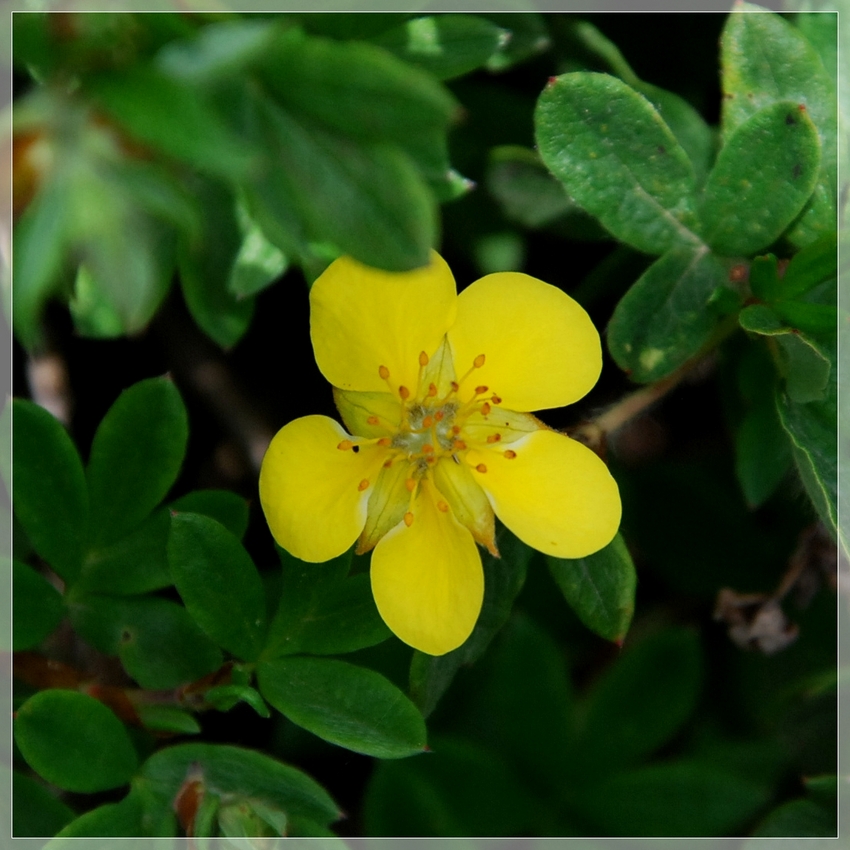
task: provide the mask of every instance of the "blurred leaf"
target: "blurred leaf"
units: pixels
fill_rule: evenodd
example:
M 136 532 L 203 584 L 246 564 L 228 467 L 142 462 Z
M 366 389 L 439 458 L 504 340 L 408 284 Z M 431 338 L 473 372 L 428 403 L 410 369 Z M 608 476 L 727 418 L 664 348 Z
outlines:
M 278 248 L 268 241 L 260 228 L 240 205 L 237 210 L 242 236 L 242 242 L 231 269 L 228 281 L 228 290 L 238 299 L 252 296 L 267 287 L 285 272 L 288 266 L 288 259 Z
M 410 665 L 410 696 L 426 718 L 430 715 L 460 669 L 471 664 L 481 657 L 496 634 L 509 619 L 514 601 L 524 584 L 532 550 L 504 527 L 499 527 L 496 542 L 502 557 L 496 558 L 487 553 L 481 553 L 485 579 L 482 609 L 472 633 L 462 647 L 440 656 L 432 656 L 415 650 Z
M 266 628 L 266 608 L 263 586 L 253 561 L 236 537 L 217 521 L 199 514 L 177 513 L 172 518 L 167 550 L 170 569 L 176 586 L 190 614 L 207 635 L 221 646 L 241 659 L 251 661 L 256 659 L 263 645 Z
M 136 702 L 134 707 L 144 727 L 152 731 L 182 734 L 197 734 L 201 732 L 200 724 L 191 713 L 176 707 L 167 705 L 146 704 L 142 702 Z
M 72 580 L 79 574 L 88 526 L 89 504 L 82 464 L 76 449 L 64 428 L 50 413 L 30 401 L 15 399 L 12 404 L 14 476 L 13 489 L 14 511 L 35 550 L 66 580 Z
M 90 550 L 84 562 L 82 574 L 76 584 L 77 589 L 89 592 L 120 595 L 140 594 L 167 587 L 173 582 L 166 558 L 166 546 L 170 525 L 170 519 L 167 509 L 158 509 L 127 534 L 112 543 Z
M 253 153 L 244 140 L 235 137 L 207 102 L 201 90 L 171 77 L 152 66 L 138 64 L 126 70 L 91 76 L 84 82 L 84 89 L 92 99 L 139 141 L 204 171 L 227 178 L 238 179 L 248 173 Z
M 205 790 L 213 794 L 245 796 L 278 808 L 290 815 L 303 817 L 325 825 L 337 819 L 341 813 L 326 791 L 303 772 L 260 753 L 232 746 L 203 743 L 189 743 L 162 749 L 147 760 L 140 771 L 140 779 L 150 786 L 150 790 L 170 806 L 193 767 L 200 773 Z
M 578 787 L 572 800 L 603 834 L 625 836 L 653 837 L 666 836 L 723 836 L 740 833 L 742 826 L 769 800 L 769 789 L 763 785 L 697 761 L 681 760 L 651 765 L 612 775 L 598 783 Z
M 480 15 L 505 30 L 509 31 L 511 35 L 510 39 L 499 52 L 492 55 L 487 64 L 487 70 L 494 72 L 503 71 L 548 49 L 551 44 L 546 18 L 538 12 L 523 12 L 512 11 L 503 13 L 487 12 Z
M 727 276 L 723 264 L 706 248 L 673 248 L 652 264 L 619 302 L 610 321 L 607 337 L 609 350 L 619 366 L 627 372 L 632 380 L 643 383 L 657 380 L 668 375 L 697 353 L 708 341 L 718 325 L 718 317 L 711 308 L 716 292 L 727 283 Z
M 12 807 L 13 833 L 15 838 L 38 837 L 50 836 L 55 834 L 76 817 L 74 811 L 47 789 L 44 785 L 27 775 L 15 770 L 12 774 Z
M 398 57 L 422 68 L 441 80 L 445 80 L 462 75 L 483 66 L 510 41 L 510 32 L 479 16 L 460 13 L 433 15 L 413 18 L 372 38 L 371 42 L 388 50 Z
M 126 670 L 143 688 L 166 689 L 194 681 L 218 669 L 223 660 L 219 649 L 206 637 L 183 607 L 169 600 L 155 597 L 113 597 L 92 595 L 69 601 L 69 612 L 76 631 L 88 642 L 107 655 L 119 655 Z
M 653 107 L 644 97 L 616 78 L 601 74 L 577 72 L 556 77 L 542 92 L 535 113 L 536 139 L 543 161 L 572 197 L 618 239 L 648 253 L 659 254 L 674 246 L 699 244 L 693 231 L 695 176 L 688 156 Z
M 295 117 L 260 95 L 247 95 L 250 112 L 246 131 L 267 153 L 261 173 L 246 189 L 249 210 L 265 234 L 289 256 L 300 256 L 313 243 L 330 242 L 343 252 L 371 266 L 399 271 L 428 264 L 428 252 L 435 239 L 435 215 L 432 200 L 411 158 L 396 146 L 354 140 L 327 130 L 307 117 Z
M 15 224 L 13 238 L 13 279 L 14 329 L 24 346 L 31 347 L 40 341 L 41 335 L 39 324 L 42 310 L 47 300 L 56 290 L 67 244 L 71 211 L 68 199 L 68 181 L 63 174 L 52 174 Z
M 421 714 L 402 692 L 381 675 L 371 670 L 336 660 L 302 657 L 291 657 L 259 663 L 257 671 L 259 691 L 275 708 L 293 722 L 331 743 L 378 758 L 400 758 L 421 752 L 426 746 L 426 730 Z
M 700 208 L 701 229 L 708 244 L 719 253 L 725 255 L 750 255 L 774 242 L 795 218 L 811 195 L 817 180 L 820 157 L 817 131 L 806 112 L 790 101 L 778 101 L 751 115 L 728 136 L 707 179 Z
M 365 828 L 368 835 L 394 837 L 497 836 L 534 834 L 536 801 L 521 780 L 513 774 L 500 752 L 461 739 L 443 738 L 434 742 L 434 751 L 421 758 L 398 761 L 385 761 L 378 764 L 367 789 L 364 807 Z
M 322 655 L 347 653 L 375 645 L 389 637 L 390 633 L 377 611 L 372 594 L 368 573 L 346 578 L 351 560 L 350 552 L 323 564 L 303 563 L 280 548 L 279 552 L 283 571 L 283 586 L 280 604 L 269 629 L 269 634 L 263 655 L 266 659 L 303 652 Z
M 183 460 L 188 436 L 187 414 L 179 393 L 169 377 L 145 379 L 124 390 L 101 422 L 93 440 L 87 472 L 92 520 L 92 537 L 97 543 L 106 544 L 116 540 L 139 524 L 165 496 L 177 477 Z
M 148 835 L 143 825 L 143 801 L 131 792 L 120 802 L 103 804 L 85 812 L 66 826 L 49 845 L 50 850 L 57 850 L 64 846 L 71 846 L 72 842 L 63 842 L 62 839 L 99 838 L 139 838 Z
M 241 240 L 233 195 L 222 185 L 209 181 L 197 180 L 194 187 L 204 212 L 200 238 L 182 243 L 179 250 L 180 285 L 189 310 L 199 327 L 214 341 L 225 348 L 235 345 L 248 329 L 253 313 L 254 303 L 251 299 L 237 297 L 230 289 L 231 271 L 237 261 Z
M 270 710 L 260 694 L 253 688 L 246 685 L 230 684 L 216 686 L 204 692 L 204 699 L 219 711 L 228 711 L 241 701 L 249 705 L 262 717 L 267 718 L 271 716 Z
M 786 380 L 786 389 L 792 402 L 804 403 L 823 399 L 828 389 L 832 367 L 828 354 L 812 340 L 794 329 L 785 326 L 773 310 L 764 305 L 751 305 L 743 309 L 738 317 L 741 327 L 750 332 L 770 337 L 776 341 L 782 353 L 781 369 Z
M 818 285 L 837 276 L 837 234 L 832 232 L 798 252 L 791 260 L 786 269 L 779 287 L 779 295 L 783 300 L 793 299 L 806 293 Z
M 622 536 L 618 533 L 610 544 L 599 551 L 581 559 L 568 559 L 548 558 L 549 569 L 569 604 L 587 627 L 606 639 L 621 642 L 625 637 L 632 619 L 637 578 L 632 558 Z
M 825 70 L 833 85 L 837 83 L 838 17 L 837 13 L 814 12 L 798 12 L 790 19 L 796 27 L 806 38 L 819 55 Z
M 671 740 L 694 711 L 699 694 L 702 674 L 699 642 L 695 632 L 680 628 L 670 628 L 643 640 L 627 650 L 603 675 L 589 695 L 580 732 L 579 753 L 572 771 L 577 777 L 589 773 L 599 773 L 638 762 Z
M 243 537 L 247 529 L 249 518 L 248 502 L 241 496 L 234 492 L 227 490 L 206 489 L 192 491 L 171 503 L 169 507 L 171 511 L 196 513 L 212 518 L 220 523 L 239 539 Z
M 61 595 L 43 576 L 22 562 L 15 560 L 13 564 L 13 579 L 12 583 L 13 597 L 13 650 L 17 651 L 32 648 L 41 643 L 59 624 L 64 614 L 64 608 Z
M 790 437 L 793 447 L 794 459 L 803 484 L 817 512 L 829 529 L 836 529 L 838 517 L 837 508 L 838 489 L 837 452 L 837 394 L 835 382 L 828 383 L 828 393 L 825 400 L 806 404 L 794 403 L 789 394 L 777 393 L 777 402 L 780 421 Z
M 758 838 L 790 838 L 801 839 L 813 837 L 838 837 L 838 827 L 834 805 L 829 809 L 809 799 L 798 799 L 784 803 L 771 811 L 757 826 L 751 836 Z
M 16 713 L 14 727 L 15 741 L 28 764 L 47 781 L 63 789 L 83 793 L 93 793 L 127 784 L 138 765 L 136 753 L 124 727 L 111 710 L 98 701 L 82 693 L 66 690 L 44 690 L 31 697 Z

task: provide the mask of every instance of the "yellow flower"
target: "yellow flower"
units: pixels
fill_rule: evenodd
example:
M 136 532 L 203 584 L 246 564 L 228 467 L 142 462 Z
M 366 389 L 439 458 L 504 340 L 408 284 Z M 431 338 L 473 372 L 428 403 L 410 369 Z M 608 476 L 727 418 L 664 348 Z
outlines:
M 358 552 L 372 550 L 371 583 L 377 608 L 390 629 L 407 644 L 432 655 L 441 655 L 463 644 L 475 625 L 483 598 L 483 568 L 475 540 L 495 554 L 494 514 L 524 542 L 543 553 L 566 558 L 581 558 L 604 547 L 617 532 L 621 510 L 619 492 L 604 463 L 587 447 L 542 425 L 529 411 L 564 406 L 583 397 L 597 381 L 601 367 L 600 337 L 583 308 L 558 288 L 521 273 L 488 274 L 457 295 L 453 275 L 442 258 L 433 252 L 431 266 L 405 273 L 390 273 L 366 267 L 346 256 L 337 260 L 317 279 L 310 293 L 312 343 L 319 368 L 334 387 L 336 403 L 349 434 L 331 418 L 310 415 L 290 422 L 276 434 L 264 459 L 260 477 L 261 504 L 278 544 L 302 560 L 321 563 L 343 553 L 358 539 Z

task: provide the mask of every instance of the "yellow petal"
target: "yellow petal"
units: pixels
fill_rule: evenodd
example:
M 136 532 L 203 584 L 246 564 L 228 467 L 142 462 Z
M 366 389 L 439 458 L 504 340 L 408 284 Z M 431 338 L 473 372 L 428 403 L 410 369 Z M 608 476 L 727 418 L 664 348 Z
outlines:
M 599 550 L 612 540 L 620 524 L 621 505 L 618 487 L 603 461 L 587 447 L 555 431 L 541 430 L 530 434 L 505 449 L 470 450 L 465 459 L 474 467 L 483 464 L 486 471 L 473 473 L 488 496 L 497 515 L 512 532 L 530 546 L 546 554 L 562 558 L 581 558 Z
M 324 376 L 339 389 L 372 392 L 387 392 L 387 383 L 379 376 L 379 367 L 387 367 L 394 393 L 401 384 L 414 393 L 419 371 L 419 355 L 424 350 L 429 356 L 436 351 L 444 335 L 455 319 L 457 298 L 454 278 L 444 260 L 433 251 L 431 266 L 409 272 L 392 273 L 367 267 L 348 257 L 339 258 L 315 281 L 310 294 L 311 316 L 311 336 L 317 363 Z
M 499 555 L 495 543 L 495 523 L 493 510 L 484 492 L 475 480 L 470 469 L 466 464 L 444 459 L 437 463 L 433 472 L 435 486 L 450 508 L 456 519 L 472 533 L 474 540 L 486 547 L 493 555 Z
M 463 375 L 478 355 L 485 354 L 485 363 L 465 381 L 461 393 L 462 398 L 469 398 L 477 385 L 485 385 L 502 399 L 504 407 L 519 411 L 530 411 L 563 406 L 581 398 L 595 385 L 601 370 L 601 347 L 599 335 L 586 312 L 579 304 L 559 289 L 527 275 L 513 272 L 486 275 L 459 294 L 457 320 L 449 332 L 456 372 Z
M 359 451 L 339 450 L 338 444 L 349 437 L 334 420 L 324 416 L 312 415 L 294 420 L 282 428 L 273 439 L 263 460 L 259 483 L 261 505 L 275 540 L 295 557 L 311 562 L 322 562 L 342 554 L 352 545 L 365 524 L 367 503 L 386 451 L 376 446 L 362 447 Z
M 414 521 L 409 527 L 401 522 L 376 545 L 371 561 L 371 582 L 376 605 L 386 624 L 404 642 L 423 652 L 433 655 L 442 655 L 460 646 L 471 633 L 481 609 L 484 583 L 481 560 L 471 534 L 459 524 L 452 514 L 438 509 L 432 487 L 426 479 L 422 485 L 414 507 Z

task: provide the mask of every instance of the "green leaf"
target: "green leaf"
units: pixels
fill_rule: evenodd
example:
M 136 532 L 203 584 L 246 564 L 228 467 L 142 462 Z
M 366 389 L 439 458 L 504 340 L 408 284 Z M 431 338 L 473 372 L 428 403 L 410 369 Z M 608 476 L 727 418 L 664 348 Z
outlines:
M 89 503 L 82 464 L 76 449 L 64 428 L 49 412 L 29 401 L 15 399 L 12 404 L 14 474 L 13 499 L 15 513 L 35 550 L 66 580 L 74 580 L 80 569 L 89 520 Z
M 485 579 L 482 609 L 472 633 L 463 646 L 441 656 L 432 656 L 415 650 L 411 661 L 410 674 L 410 695 L 425 717 L 432 712 L 460 669 L 471 664 L 483 655 L 493 638 L 509 619 L 515 598 L 524 585 L 532 550 L 504 527 L 500 527 L 495 540 L 502 557 L 496 558 L 489 554 L 482 554 L 482 560 Z
M 402 761 L 387 761 L 378 763 L 367 788 L 364 809 L 366 834 L 381 837 L 416 836 L 420 838 L 454 836 L 496 836 L 536 834 L 536 803 L 531 793 L 506 762 L 502 753 L 462 739 L 444 738 L 435 741 L 433 752 L 422 758 Z
M 263 645 L 266 627 L 266 606 L 263 586 L 253 561 L 236 537 L 217 521 L 199 514 L 178 513 L 173 516 L 167 549 L 169 566 L 176 586 L 190 614 L 207 635 L 226 650 L 245 660 L 255 660 Z
M 136 702 L 134 707 L 144 727 L 152 731 L 180 734 L 199 734 L 201 730 L 200 724 L 190 712 L 180 709 L 175 706 L 150 704 L 146 704 L 142 702 Z
M 487 64 L 487 69 L 492 72 L 500 72 L 541 53 L 551 47 L 552 42 L 546 17 L 537 12 L 520 12 L 513 11 L 504 13 L 486 12 L 482 16 L 511 33 L 511 38 L 502 50 L 492 56 Z
M 32 648 L 41 643 L 58 625 L 64 614 L 64 608 L 60 594 L 43 576 L 22 562 L 15 560 L 13 564 L 13 650 L 17 651 Z
M 137 838 L 147 834 L 143 826 L 143 803 L 139 798 L 131 793 L 118 803 L 106 803 L 84 813 L 67 825 L 48 846 L 52 850 L 73 846 L 73 842 L 61 839 L 100 838 Z
M 253 296 L 267 287 L 284 274 L 288 267 L 288 261 L 285 255 L 267 239 L 260 228 L 240 205 L 237 210 L 242 236 L 242 242 L 229 274 L 227 289 L 238 299 Z
M 168 377 L 143 380 L 123 392 L 104 417 L 94 437 L 87 472 L 92 521 L 92 536 L 97 543 L 104 544 L 115 541 L 139 524 L 161 501 L 177 478 L 184 456 L 188 435 L 187 414 L 178 390 Z
M 231 179 L 243 177 L 252 165 L 251 148 L 246 149 L 246 141 L 235 136 L 207 102 L 202 90 L 170 77 L 154 67 L 138 64 L 129 69 L 90 77 L 84 82 L 84 89 L 92 99 L 139 141 L 202 170 Z
M 300 816 L 325 825 L 337 819 L 341 814 L 337 806 L 325 790 L 303 772 L 260 753 L 232 746 L 203 743 L 189 743 L 166 748 L 156 753 L 147 760 L 140 771 L 140 778 L 148 784 L 151 791 L 170 805 L 193 767 L 198 771 L 207 792 L 220 795 L 237 795 L 257 800 L 280 809 L 290 816 Z
M 511 33 L 482 17 L 460 13 L 415 17 L 370 39 L 374 43 L 390 51 L 396 56 L 429 72 L 441 80 L 447 80 L 464 74 L 483 66 L 509 42 Z
M 671 628 L 645 639 L 626 651 L 603 675 L 589 695 L 580 736 L 580 748 L 573 771 L 577 777 L 584 771 L 595 773 L 638 762 L 669 741 L 692 713 L 696 705 L 701 683 L 701 663 L 699 642 L 695 632 L 680 628 Z
M 741 833 L 745 824 L 764 804 L 771 794 L 768 787 L 737 775 L 694 760 L 679 760 L 666 763 L 655 764 L 612 775 L 598 783 L 590 783 L 577 787 L 571 800 L 602 834 L 621 836 L 721 836 Z
M 717 293 L 725 285 L 727 278 L 722 262 L 704 248 L 675 248 L 654 262 L 629 290 L 616 307 L 608 328 L 608 347 L 617 364 L 628 373 L 631 379 L 638 382 L 651 382 L 668 375 L 697 353 L 708 342 L 718 325 L 718 317 L 710 307 Z
M 738 317 L 741 327 L 750 332 L 769 337 L 776 341 L 781 352 L 780 368 L 786 380 L 786 389 L 792 402 L 804 403 L 823 399 L 828 390 L 832 368 L 830 357 L 818 344 L 796 330 L 785 326 L 775 312 L 765 305 L 751 305 L 743 309 Z
M 27 762 L 36 772 L 50 783 L 66 790 L 82 793 L 92 793 L 118 787 L 128 783 L 138 764 L 137 756 L 125 728 L 109 708 L 91 697 L 75 691 L 59 690 L 45 690 L 34 695 L 17 711 L 14 726 L 15 741 Z
M 618 533 L 610 544 L 599 551 L 581 559 L 566 559 L 548 558 L 549 569 L 569 604 L 587 627 L 610 641 L 623 642 L 633 615 L 637 577 L 631 556 L 622 536 Z
M 729 135 L 706 182 L 700 209 L 701 229 L 707 243 L 718 253 L 729 256 L 750 255 L 774 242 L 802 210 L 817 183 L 820 155 L 817 131 L 806 112 L 793 102 L 779 101 L 763 108 L 749 117 Z
M 791 21 L 817 51 L 825 70 L 833 85 L 837 84 L 838 16 L 837 12 L 827 13 L 819 12 L 799 12 L 793 15 Z
M 55 834 L 76 817 L 74 811 L 52 793 L 41 783 L 27 775 L 15 770 L 12 774 L 12 811 L 14 838 L 38 838 Z
M 312 243 L 331 243 L 337 250 L 371 266 L 399 272 L 427 264 L 436 233 L 434 203 L 411 158 L 397 146 L 351 139 L 325 129 L 313 119 L 289 114 L 271 100 L 248 93 L 249 124 L 246 130 L 268 152 L 261 173 L 246 189 L 250 211 L 268 238 L 289 255 L 303 254 Z
M 787 393 L 777 393 L 777 405 L 780 421 L 792 441 L 794 459 L 803 484 L 819 516 L 830 529 L 836 529 L 838 520 L 837 413 L 836 387 L 835 382 L 830 382 L 826 399 L 806 404 L 795 403 Z
M 695 175 L 690 159 L 654 107 L 641 95 L 616 78 L 603 74 L 576 72 L 556 77 L 540 95 L 535 114 L 536 140 L 542 158 L 547 167 L 563 183 L 572 198 L 602 223 L 616 238 L 642 251 L 658 255 L 678 244 L 696 245 L 694 207 Z
M 837 263 L 838 257 L 837 234 L 833 232 L 802 249 L 792 258 L 786 269 L 779 287 L 779 296 L 783 299 L 794 299 L 808 292 L 816 286 L 837 276 Z
M 126 670 L 143 688 L 160 689 L 172 688 L 198 679 L 218 669 L 222 663 L 221 652 L 201 631 L 187 611 L 181 606 L 169 600 L 153 597 L 126 597 L 84 596 L 69 603 L 69 611 L 75 628 L 84 639 L 107 655 L 119 655 Z
M 166 587 L 173 583 L 166 556 L 166 546 L 170 525 L 170 519 L 167 509 L 158 509 L 128 534 L 109 544 L 91 549 L 85 559 L 82 574 L 76 585 L 77 590 L 106 594 L 125 595 L 145 593 Z
M 248 329 L 253 314 L 254 302 L 251 298 L 239 297 L 230 290 L 231 271 L 237 261 L 241 242 L 233 195 L 225 187 L 214 182 L 197 180 L 193 186 L 204 211 L 201 233 L 197 239 L 183 242 L 179 249 L 180 285 L 189 310 L 199 327 L 214 341 L 225 348 L 235 345 Z
M 247 703 L 262 717 L 267 718 L 271 716 L 270 710 L 260 694 L 253 688 L 246 685 L 230 684 L 216 686 L 204 692 L 204 699 L 215 708 L 220 711 L 228 711 L 241 701 Z
M 170 504 L 170 510 L 178 512 L 188 512 L 205 515 L 219 522 L 232 534 L 241 540 L 247 529 L 249 518 L 249 508 L 246 499 L 234 492 L 227 490 L 206 489 L 193 491 L 181 497 Z
M 369 577 L 366 573 L 346 578 L 351 558 L 351 552 L 323 564 L 306 563 L 296 559 L 283 550 L 279 550 L 283 571 L 283 587 L 280 604 L 271 625 L 263 657 L 267 659 L 302 652 L 321 655 L 347 653 L 375 645 L 389 637 L 390 633 L 377 611 L 371 591 Z
M 798 799 L 787 802 L 772 810 L 758 825 L 752 833 L 753 838 L 790 838 L 801 839 L 813 837 L 837 837 L 838 831 L 834 805 L 830 810 L 810 799 Z
M 336 660 L 302 657 L 291 657 L 259 663 L 257 671 L 259 690 L 268 702 L 293 722 L 331 743 L 378 758 L 400 758 L 420 752 L 426 747 L 426 730 L 421 714 L 402 692 L 381 675 L 371 670 Z

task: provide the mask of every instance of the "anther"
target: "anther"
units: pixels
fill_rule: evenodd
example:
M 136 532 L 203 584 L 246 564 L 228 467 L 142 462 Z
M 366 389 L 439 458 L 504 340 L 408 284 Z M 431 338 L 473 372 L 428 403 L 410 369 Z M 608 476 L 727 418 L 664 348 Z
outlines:
M 432 416 L 428 415 L 422 420 L 422 427 L 427 429 L 431 427 L 434 421 Z
M 385 468 L 389 468 L 391 467 L 393 463 L 393 459 L 388 459 L 388 460 L 384 462 L 383 467 Z
M 410 397 L 410 392 L 407 387 L 403 386 L 399 386 L 398 392 L 402 400 L 406 400 Z
M 354 443 L 347 439 L 340 442 L 337 446 L 338 449 L 344 451 L 350 450 L 354 447 Z
M 438 410 L 434 415 L 435 420 L 439 422 L 443 420 L 444 416 L 444 414 L 443 410 Z
M 404 522 L 407 527 L 411 526 L 414 520 L 414 516 L 412 512 L 409 511 L 404 514 Z
M 504 457 L 507 459 L 512 459 L 516 458 L 516 452 L 512 450 L 506 450 L 504 453 Z
M 416 486 L 416 482 L 414 478 L 410 478 L 405 481 L 406 488 L 409 492 L 413 492 Z
M 358 486 L 358 490 L 362 492 L 362 491 L 366 490 L 369 486 L 369 482 L 368 479 L 365 479 L 361 480 Z
M 369 416 L 367 419 L 367 423 L 374 426 L 379 424 L 379 419 L 378 417 L 373 415 L 374 416 Z
M 498 405 L 502 403 L 502 398 L 494 394 L 491 398 L 490 400 L 494 405 Z
M 419 366 L 423 367 L 427 366 L 429 362 L 429 358 L 425 351 L 421 351 L 419 355 Z
M 454 435 L 458 435 L 461 431 L 461 427 L 458 425 L 453 425 L 451 429 L 451 433 Z
M 451 388 L 453 392 L 458 392 L 459 390 L 459 385 L 456 381 L 452 381 L 451 384 Z
M 435 397 L 438 391 L 437 387 L 434 383 L 430 383 L 428 390 L 428 397 Z
M 485 355 L 481 354 L 474 358 L 473 365 L 476 368 L 480 368 L 484 365 L 485 361 Z
M 481 463 L 482 464 L 478 464 L 475 468 L 479 473 L 485 473 L 487 472 L 487 468 L 485 464 Z
M 437 502 L 437 506 L 440 511 L 445 513 L 449 511 L 449 506 L 445 501 L 441 500 Z
M 390 373 L 386 366 L 380 365 L 378 371 L 381 379 L 386 380 L 390 377 Z
M 501 441 L 501 434 L 495 433 L 487 437 L 487 443 L 495 443 Z
M 475 391 L 476 395 L 483 394 L 487 392 L 489 388 L 485 385 L 481 385 L 476 387 Z
M 464 450 L 467 448 L 467 444 L 462 440 L 454 440 L 453 448 L 457 450 Z
M 489 402 L 485 402 L 481 409 L 481 414 L 485 417 L 489 415 L 491 411 L 491 407 Z
M 421 449 L 424 454 L 429 455 L 434 453 L 434 447 L 430 444 L 424 444 Z
M 392 442 L 391 438 L 387 437 L 383 437 L 378 440 L 377 445 L 384 447 L 390 447 Z

